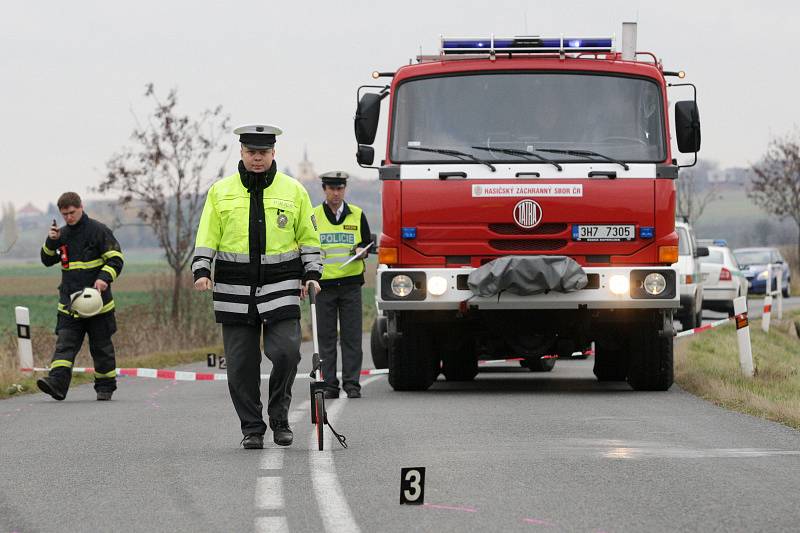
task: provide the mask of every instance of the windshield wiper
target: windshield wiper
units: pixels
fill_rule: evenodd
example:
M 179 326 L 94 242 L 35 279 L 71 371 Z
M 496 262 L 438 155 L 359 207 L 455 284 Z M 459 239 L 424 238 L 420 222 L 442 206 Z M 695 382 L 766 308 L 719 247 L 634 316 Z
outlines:
M 474 162 L 488 166 L 494 173 L 496 169 L 492 164 L 477 157 L 471 154 L 455 150 L 449 149 L 431 148 L 412 146 L 408 146 L 407 149 L 441 154 L 446 155 L 450 155 L 458 157 L 466 157 Z
M 629 166 L 627 163 L 593 151 L 583 150 L 571 150 L 549 149 L 537 149 L 542 152 L 555 153 L 576 156 L 592 156 L 599 157 L 605 160 L 622 166 L 625 170 L 629 170 Z
M 555 166 L 559 171 L 563 170 L 562 166 L 554 161 L 534 153 L 522 150 L 506 148 L 495 148 L 479 146 L 472 146 L 473 149 L 485 150 L 523 157 L 526 158 L 532 157 L 538 160 Z

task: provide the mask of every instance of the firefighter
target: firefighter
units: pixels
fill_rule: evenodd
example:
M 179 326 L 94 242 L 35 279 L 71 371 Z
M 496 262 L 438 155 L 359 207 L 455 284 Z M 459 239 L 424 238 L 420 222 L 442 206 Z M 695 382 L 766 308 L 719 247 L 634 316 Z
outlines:
M 269 383 L 268 418 L 274 442 L 282 446 L 291 445 L 293 437 L 288 418 L 292 387 L 300 358 L 300 301 L 311 290 L 319 291 L 319 280 L 322 273 L 319 237 L 308 193 L 298 181 L 278 171 L 275 156 L 276 136 L 283 132 L 275 126 L 258 124 L 239 127 L 233 131 L 239 136 L 241 159 L 236 173 L 214 183 L 209 190 L 199 224 L 192 266 L 196 290 L 213 289 L 213 305 L 216 321 L 222 324 L 223 341 L 227 362 L 228 386 L 234 407 L 240 419 L 243 436 L 241 444 L 246 449 L 262 449 L 265 429 L 260 392 L 261 337 L 266 355 L 273 365 Z M 214 260 L 214 282 L 210 280 Z
M 361 398 L 359 378 L 362 364 L 362 302 L 361 287 L 364 283 L 364 258 L 370 251 L 366 248 L 372 241 L 367 219 L 361 208 L 344 200 L 348 174 L 342 171 L 333 171 L 320 175 L 326 200 L 315 208 L 315 216 L 319 227 L 324 269 L 320 284 L 323 289 L 316 302 L 322 375 L 326 383 L 325 398 L 339 398 L 339 381 L 336 374 L 337 360 L 337 314 L 339 328 L 341 332 L 342 372 L 342 386 L 348 398 Z
M 111 338 L 116 331 L 115 306 L 110 286 L 122 272 L 124 259 L 119 245 L 111 230 L 103 224 L 89 217 L 84 211 L 80 196 L 73 192 L 66 192 L 58 198 L 57 205 L 66 225 L 59 228 L 54 220 L 40 254 L 42 263 L 49 267 L 60 263 L 62 271 L 56 328 L 57 340 L 48 376 L 37 380 L 37 387 L 57 400 L 65 400 L 71 379 L 73 364 L 85 337 L 88 332 L 90 352 L 94 365 L 96 400 L 110 400 L 116 388 L 116 368 L 115 353 Z

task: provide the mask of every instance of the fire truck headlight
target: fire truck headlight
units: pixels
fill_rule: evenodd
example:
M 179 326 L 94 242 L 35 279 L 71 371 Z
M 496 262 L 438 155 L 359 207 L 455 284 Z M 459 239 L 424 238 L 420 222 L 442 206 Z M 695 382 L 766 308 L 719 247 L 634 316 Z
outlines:
M 666 280 L 662 274 L 654 272 L 647 275 L 644 280 L 643 287 L 646 292 L 651 295 L 660 295 L 667 287 Z
M 438 276 L 431 276 L 427 281 L 427 289 L 430 294 L 434 295 L 439 296 L 445 293 L 447 289 L 447 281 L 445 278 Z
M 612 275 L 609 280 L 609 288 L 612 293 L 617 295 L 621 295 L 626 294 L 629 290 L 629 286 L 630 284 L 627 276 L 618 274 L 616 275 Z
M 400 297 L 406 297 L 413 291 L 414 285 L 410 277 L 403 274 L 401 274 L 393 277 L 390 285 L 393 295 Z

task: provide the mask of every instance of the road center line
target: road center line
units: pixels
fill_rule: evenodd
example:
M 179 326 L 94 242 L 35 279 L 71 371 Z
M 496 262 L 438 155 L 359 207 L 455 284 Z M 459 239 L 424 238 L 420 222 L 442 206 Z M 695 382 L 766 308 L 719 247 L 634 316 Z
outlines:
M 284 449 L 274 448 L 268 448 L 263 450 L 261 457 L 260 466 L 261 470 L 279 470 L 283 468 Z
M 343 531 L 352 532 L 360 532 L 341 487 L 335 469 L 333 457 L 331 450 L 332 442 L 332 436 L 330 430 L 326 427 L 324 437 L 324 451 L 317 450 L 316 433 L 312 431 L 309 440 L 309 456 L 312 484 L 325 530 L 330 533 Z M 347 404 L 348 400 L 340 399 L 326 403 L 326 409 L 330 419 L 334 420 Z M 364 386 L 377 379 L 384 377 L 379 375 L 362 380 L 361 385 Z
M 288 418 L 290 424 L 296 424 L 302 419 L 307 416 L 310 421 L 310 400 L 306 400 L 299 404 L 294 410 L 289 413 Z
M 284 502 L 281 477 L 259 477 L 257 480 L 255 496 L 255 505 L 258 510 L 275 510 L 283 508 Z
M 280 516 L 272 516 L 268 517 L 257 517 L 255 520 L 255 533 L 288 533 L 289 531 L 288 525 L 286 517 Z

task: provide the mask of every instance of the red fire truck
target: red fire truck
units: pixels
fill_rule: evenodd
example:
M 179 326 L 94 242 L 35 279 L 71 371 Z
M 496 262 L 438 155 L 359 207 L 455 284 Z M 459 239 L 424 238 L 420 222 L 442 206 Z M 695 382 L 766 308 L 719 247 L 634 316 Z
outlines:
M 612 38 L 574 37 L 442 38 L 440 54 L 417 57 L 417 63 L 372 76 L 391 78 L 391 84 L 359 87 L 355 126 L 360 166 L 377 169 L 382 183 L 382 215 L 376 295 L 388 361 L 390 384 L 397 390 L 426 390 L 441 372 L 449 380 L 471 380 L 478 374 L 478 359 L 516 357 L 533 372 L 553 369 L 554 355 L 566 356 L 595 342 L 594 374 L 600 381 L 626 381 L 636 390 L 667 390 L 673 382 L 673 313 L 680 305 L 677 273 L 678 237 L 675 231 L 675 184 L 680 166 L 672 153 L 668 88 L 689 83 L 668 83 L 669 76 L 683 78 L 683 73 L 666 71 L 655 54 L 635 51 L 635 26 L 624 25 L 620 51 Z M 680 152 L 697 154 L 701 142 L 696 97 L 674 104 L 674 138 Z M 381 104 L 388 100 L 388 139 L 384 161 L 372 167 Z

